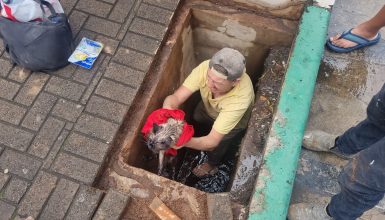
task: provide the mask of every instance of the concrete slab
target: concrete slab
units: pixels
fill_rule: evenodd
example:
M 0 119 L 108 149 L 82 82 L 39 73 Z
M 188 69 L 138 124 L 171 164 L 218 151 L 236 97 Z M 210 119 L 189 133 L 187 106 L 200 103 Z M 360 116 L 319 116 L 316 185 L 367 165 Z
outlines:
M 385 81 L 385 77 L 383 74 L 385 66 L 380 54 L 384 50 L 385 42 L 383 39 L 375 46 L 347 54 L 337 54 L 326 51 L 320 68 L 307 127 L 307 130 L 319 129 L 336 135 L 340 134 L 366 117 L 366 107 L 373 95 L 381 88 Z M 303 149 L 301 155 L 296 176 L 292 197 L 292 203 L 304 202 L 328 202 L 331 196 L 339 192 L 339 186 L 337 180 L 338 175 L 347 161 L 326 153 L 316 153 Z M 330 36 L 348 29 L 372 17 L 385 3 L 385 1 L 369 1 L 367 6 L 356 0 L 351 1 L 339 0 L 333 8 L 331 19 L 329 26 L 329 34 Z M 361 219 L 384 219 L 384 199 L 376 208 L 367 212 Z
M 94 217 L 93 218 L 94 220 L 115 219 L 117 220 L 121 218 L 120 217 L 126 206 L 129 201 L 129 197 L 117 191 L 111 190 L 109 190 L 103 200 L 99 208 L 96 212 Z
M 265 70 L 258 82 L 258 87 L 256 90 L 256 101 L 253 108 L 251 116 L 249 126 L 241 144 L 238 163 L 236 164 L 235 177 L 231 185 L 230 194 L 232 201 L 240 204 L 247 205 L 250 201 L 250 191 L 252 191 L 257 177 L 260 166 L 263 161 L 263 151 L 265 143 L 273 118 L 273 114 L 274 108 L 277 104 L 283 81 L 287 66 L 286 64 L 289 56 L 289 48 L 273 48 L 266 59 L 264 65 Z
M 374 16 L 381 8 L 385 4 L 384 0 L 379 1 L 371 0 L 363 6 L 362 2 L 356 0 L 351 1 L 336 1 L 335 5 L 334 5 L 329 25 L 328 34 L 329 37 L 342 32 L 350 29 L 363 22 L 368 20 Z M 375 47 L 371 47 L 367 48 L 347 54 L 339 54 L 338 56 L 346 58 L 359 60 L 371 63 L 374 62 L 382 64 L 385 64 L 384 59 L 381 59 L 380 52 L 385 46 L 385 30 L 384 27 L 381 31 L 382 37 L 381 41 Z M 330 53 L 326 53 L 326 57 L 330 55 Z
M 208 194 L 207 197 L 208 215 L 208 219 L 212 220 L 221 219 L 225 220 L 229 220 L 233 219 L 233 215 L 231 207 L 230 196 L 226 193 L 217 193 L 213 194 Z

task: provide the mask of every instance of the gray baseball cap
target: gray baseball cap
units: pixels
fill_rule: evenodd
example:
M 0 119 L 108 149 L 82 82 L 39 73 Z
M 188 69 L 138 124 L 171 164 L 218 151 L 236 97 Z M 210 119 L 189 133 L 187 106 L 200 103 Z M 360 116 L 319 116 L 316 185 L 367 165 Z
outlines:
M 227 76 L 227 80 L 234 80 L 239 78 L 246 71 L 245 66 L 246 60 L 245 62 L 245 57 L 238 51 L 234 49 L 228 48 L 224 48 L 215 53 L 209 62 L 209 67 L 211 68 L 216 65 L 218 65 L 222 67 L 226 70 L 228 74 Z

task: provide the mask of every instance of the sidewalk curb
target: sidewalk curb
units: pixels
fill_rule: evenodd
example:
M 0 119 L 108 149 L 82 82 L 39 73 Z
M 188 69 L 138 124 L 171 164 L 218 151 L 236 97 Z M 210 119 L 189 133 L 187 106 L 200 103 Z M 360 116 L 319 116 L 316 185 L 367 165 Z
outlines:
M 320 63 L 324 51 L 324 47 L 330 15 L 330 13 L 327 9 L 313 6 L 308 6 L 305 10 L 300 23 L 299 30 L 290 58 L 288 69 L 285 78 L 278 105 L 268 139 L 266 143 L 263 162 L 259 172 L 250 206 L 249 219 L 286 219 L 287 211 L 289 204 L 300 152 L 303 133 L 306 125 L 312 97 Z

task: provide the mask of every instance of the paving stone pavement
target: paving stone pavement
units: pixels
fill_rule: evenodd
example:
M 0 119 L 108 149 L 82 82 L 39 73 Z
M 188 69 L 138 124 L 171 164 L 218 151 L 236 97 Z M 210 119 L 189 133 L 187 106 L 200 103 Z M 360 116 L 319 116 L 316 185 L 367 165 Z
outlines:
M 88 70 L 72 65 L 68 66 L 50 74 L 30 71 L 11 65 L 0 38 L 0 219 L 23 219 L 30 216 L 36 219 L 89 219 L 93 217 L 100 219 L 118 219 L 129 198 L 112 190 L 107 192 L 91 187 L 101 168 L 102 163 L 110 149 L 112 141 L 143 80 L 166 33 L 179 0 L 62 0 L 61 4 L 69 18 L 76 44 L 84 37 L 96 40 L 105 44 L 105 48 L 92 69 Z
M 12 65 L 0 39 L 0 219 L 23 219 L 30 216 L 36 219 L 59 219 L 82 220 L 94 217 L 98 219 L 117 219 L 128 201 L 128 197 L 112 190 L 105 192 L 92 187 L 103 162 L 111 147 L 111 143 L 135 95 L 161 44 L 176 8 L 180 0 L 62 0 L 61 4 L 69 18 L 76 44 L 84 37 L 97 40 L 105 44 L 104 50 L 91 70 L 83 69 L 74 65 L 70 65 L 50 74 L 29 71 Z M 351 24 L 368 18 L 368 13 L 376 9 L 372 4 L 367 4 L 363 7 L 351 9 L 360 2 L 355 0 L 355 4 L 343 4 L 346 14 L 356 10 L 355 20 L 344 21 L 342 16 L 334 21 Z M 381 50 L 369 48 L 364 57 L 361 52 L 353 54 L 356 60 L 372 61 L 378 70 L 382 70 L 384 64 Z M 330 33 L 338 31 L 343 27 L 336 22 L 331 26 Z M 335 59 L 347 59 L 338 57 Z

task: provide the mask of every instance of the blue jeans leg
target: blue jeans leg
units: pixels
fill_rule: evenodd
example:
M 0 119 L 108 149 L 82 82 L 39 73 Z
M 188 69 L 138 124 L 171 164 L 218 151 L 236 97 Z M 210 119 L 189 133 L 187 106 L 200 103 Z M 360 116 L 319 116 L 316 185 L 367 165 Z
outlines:
M 346 154 L 354 154 L 368 147 L 385 137 L 385 83 L 382 88 L 372 99 L 369 104 L 367 108 L 367 118 L 354 127 L 349 129 L 342 135 L 336 140 L 336 145 L 340 151 Z
M 353 158 L 340 174 L 339 179 L 339 183 L 341 187 L 341 192 L 333 197 L 327 209 L 334 219 L 339 220 L 352 220 L 357 218 L 362 215 L 365 211 L 370 209 L 376 205 L 383 198 L 385 191 L 385 138 L 382 139 L 361 151 Z

